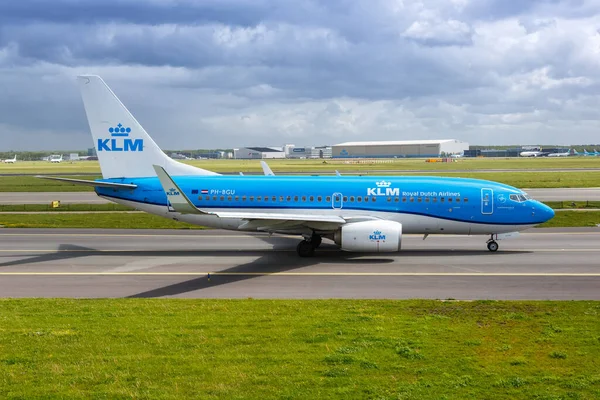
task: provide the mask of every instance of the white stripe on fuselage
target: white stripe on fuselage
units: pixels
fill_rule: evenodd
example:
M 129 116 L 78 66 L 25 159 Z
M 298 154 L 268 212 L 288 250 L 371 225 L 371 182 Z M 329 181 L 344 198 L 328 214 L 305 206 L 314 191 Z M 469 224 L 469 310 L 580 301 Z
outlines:
M 301 212 L 305 214 L 322 215 L 334 215 L 346 218 L 368 216 L 401 223 L 403 227 L 403 233 L 410 234 L 453 234 L 476 235 L 487 235 L 495 233 L 505 233 L 526 230 L 535 225 L 502 225 L 473 223 L 449 220 L 427 216 L 394 212 L 369 211 L 346 209 L 296 209 L 284 208 L 280 209 L 274 208 L 267 211 L 280 214 Z M 185 214 L 169 211 L 169 207 L 142 203 L 122 199 L 100 196 L 110 201 L 132 207 L 151 214 L 196 225 L 231 230 L 245 230 L 237 229 L 247 221 L 239 219 L 222 218 L 212 215 Z M 236 208 L 235 210 L 241 212 L 265 212 L 265 208 Z M 210 211 L 231 211 L 231 208 L 211 208 Z M 255 227 L 245 231 L 256 231 Z

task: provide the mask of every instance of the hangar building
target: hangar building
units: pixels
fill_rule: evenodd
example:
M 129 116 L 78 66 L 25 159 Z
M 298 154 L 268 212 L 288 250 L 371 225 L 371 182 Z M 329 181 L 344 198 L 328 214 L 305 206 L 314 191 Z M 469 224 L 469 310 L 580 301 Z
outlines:
M 248 147 L 242 148 L 234 149 L 234 153 L 233 157 L 236 159 L 260 159 L 281 158 L 285 158 L 285 154 L 284 150 L 280 147 Z
M 443 155 L 460 154 L 469 149 L 468 143 L 453 139 L 448 139 L 444 140 L 423 140 L 401 141 L 384 141 L 362 142 L 349 142 L 337 144 L 332 146 L 332 158 L 407 158 L 430 157 L 439 157 Z

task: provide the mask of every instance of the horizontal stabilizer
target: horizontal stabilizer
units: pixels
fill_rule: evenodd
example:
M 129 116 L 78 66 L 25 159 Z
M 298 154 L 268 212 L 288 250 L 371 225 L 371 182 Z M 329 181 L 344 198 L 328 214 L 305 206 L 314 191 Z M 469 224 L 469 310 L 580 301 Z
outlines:
M 60 181 L 73 184 L 90 186 L 97 187 L 119 188 L 124 189 L 134 189 L 138 186 L 134 184 L 128 184 L 108 182 L 96 181 L 76 179 L 45 176 L 36 176 L 37 178 Z

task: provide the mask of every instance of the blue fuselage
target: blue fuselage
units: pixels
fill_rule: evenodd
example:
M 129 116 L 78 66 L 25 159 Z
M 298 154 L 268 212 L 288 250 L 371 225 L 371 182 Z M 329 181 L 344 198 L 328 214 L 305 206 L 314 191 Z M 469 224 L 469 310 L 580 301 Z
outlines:
M 420 216 L 430 220 L 466 223 L 471 225 L 527 227 L 545 222 L 554 216 L 553 210 L 539 202 L 528 198 L 526 194 L 517 188 L 489 181 L 472 179 L 437 177 L 416 177 L 300 176 L 180 176 L 173 179 L 186 195 L 200 210 L 221 209 L 236 209 L 302 213 L 353 214 L 375 215 L 382 213 L 406 218 Z M 168 207 L 167 197 L 156 177 L 142 178 L 110 179 L 105 181 L 135 184 L 138 188 L 131 190 L 126 189 L 96 188 L 98 194 L 119 202 L 125 201 L 129 204 L 134 204 Z M 430 228 L 423 231 L 431 232 Z

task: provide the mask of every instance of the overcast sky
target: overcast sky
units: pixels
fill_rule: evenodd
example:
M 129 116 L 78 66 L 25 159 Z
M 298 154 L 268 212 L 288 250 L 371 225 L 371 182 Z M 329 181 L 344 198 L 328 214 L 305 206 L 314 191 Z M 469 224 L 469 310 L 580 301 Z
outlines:
M 163 149 L 235 147 L 250 145 L 318 145 L 361 140 L 458 139 L 474 144 L 573 144 L 600 143 L 600 2 L 596 0 L 426 0 L 213 0 L 197 1 L 175 0 L 21 0 L 0 2 L 0 150 L 82 149 L 93 146 L 74 76 L 81 73 L 100 74 Z

